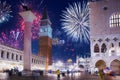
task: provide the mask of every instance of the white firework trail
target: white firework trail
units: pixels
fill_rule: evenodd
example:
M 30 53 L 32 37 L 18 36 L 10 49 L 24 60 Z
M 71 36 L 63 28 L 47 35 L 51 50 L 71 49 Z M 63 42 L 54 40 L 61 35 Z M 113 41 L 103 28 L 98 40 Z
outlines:
M 6 1 L 2 3 L 0 0 L 0 23 L 3 23 L 4 21 L 8 21 L 10 17 L 13 17 L 9 14 L 13 11 L 11 11 L 11 6 L 7 4 L 6 5 Z
M 71 6 L 69 3 L 69 7 L 65 8 L 67 9 L 63 11 L 62 17 L 61 22 L 62 20 L 62 26 L 63 26 L 62 28 L 65 32 L 70 40 L 71 38 L 72 40 L 72 41 L 76 42 L 80 41 L 81 42 L 85 41 L 83 42 L 88 43 L 90 42 L 89 38 L 90 40 L 90 36 L 89 21 L 89 9 L 86 3 L 82 3 L 78 2 L 79 3 L 73 3 Z

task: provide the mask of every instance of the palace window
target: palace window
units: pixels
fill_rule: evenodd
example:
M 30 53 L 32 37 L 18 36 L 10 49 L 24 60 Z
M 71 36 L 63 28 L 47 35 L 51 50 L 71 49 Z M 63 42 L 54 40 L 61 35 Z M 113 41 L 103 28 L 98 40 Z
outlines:
M 20 54 L 20 60 L 22 60 L 22 56 Z
M 1 51 L 1 58 L 5 57 L 4 56 L 4 51 Z
M 110 48 L 114 47 L 114 45 L 112 42 L 110 47 L 112 47 Z
M 113 13 L 115 14 L 111 15 L 109 22 L 110 27 L 120 27 L 120 13 Z
M 107 51 L 106 45 L 103 43 L 101 47 L 101 52 L 104 53 Z
M 32 57 L 32 64 L 34 60 L 33 59 Z
M 16 55 L 16 60 L 18 60 L 18 55 Z
M 14 59 L 14 54 L 12 52 L 12 59 Z
M 120 46 L 120 41 L 119 43 L 119 48 Z
M 36 62 L 35 58 L 34 60 L 34 64 Z
M 94 52 L 98 53 L 99 51 L 99 47 L 97 43 L 94 47 Z
M 9 52 L 7 52 L 7 59 L 9 59 Z

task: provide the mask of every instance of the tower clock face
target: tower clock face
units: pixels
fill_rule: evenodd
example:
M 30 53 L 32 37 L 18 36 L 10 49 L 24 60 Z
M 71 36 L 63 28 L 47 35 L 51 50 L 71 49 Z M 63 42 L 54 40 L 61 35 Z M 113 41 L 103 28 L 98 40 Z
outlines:
M 40 36 L 47 36 L 52 37 L 52 32 L 50 27 L 46 27 L 42 28 L 41 26 L 40 31 Z

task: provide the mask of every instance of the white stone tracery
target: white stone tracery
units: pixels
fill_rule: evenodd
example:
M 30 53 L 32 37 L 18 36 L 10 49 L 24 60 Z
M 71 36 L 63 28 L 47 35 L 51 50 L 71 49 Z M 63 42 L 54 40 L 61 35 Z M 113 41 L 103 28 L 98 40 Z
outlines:
M 91 47 L 91 56 L 92 60 L 90 64 L 93 65 L 91 66 L 95 68 L 95 65 L 97 61 L 102 60 L 106 63 L 106 66 L 110 67 L 111 62 L 117 59 L 118 60 L 120 61 L 120 49 L 119 45 L 120 39 L 120 34 L 113 34 L 108 36 L 106 35 L 101 35 L 96 37 L 98 38 L 94 37 L 91 37 L 91 44 L 92 42 Z M 106 45 L 107 51 L 105 53 L 101 53 L 101 47 L 103 43 Z M 99 46 L 100 51 L 96 53 L 94 51 L 94 47 L 97 43 Z M 113 42 L 114 47 L 110 47 Z M 110 41 L 106 41 L 107 37 L 109 40 Z M 97 41 L 100 39 L 102 39 L 102 41 Z M 117 38 L 117 40 L 114 40 L 114 38 Z M 113 50 L 115 51 L 112 51 Z

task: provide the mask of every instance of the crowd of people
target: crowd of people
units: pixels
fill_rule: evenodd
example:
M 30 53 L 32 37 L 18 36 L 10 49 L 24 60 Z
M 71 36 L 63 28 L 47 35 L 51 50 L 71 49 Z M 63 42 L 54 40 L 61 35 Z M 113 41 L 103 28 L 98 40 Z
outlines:
M 97 76 L 102 80 L 114 80 L 112 79 L 116 77 L 116 73 L 114 71 L 110 71 L 109 73 L 106 72 L 102 69 L 99 70 L 95 72 L 96 76 Z M 56 72 L 57 76 L 57 79 L 60 80 L 61 75 L 63 77 L 65 77 L 67 75 L 69 75 L 70 71 L 68 69 L 66 72 L 62 72 L 58 69 Z M 90 75 L 93 75 L 89 73 L 87 73 Z M 84 73 L 86 73 L 85 71 Z

